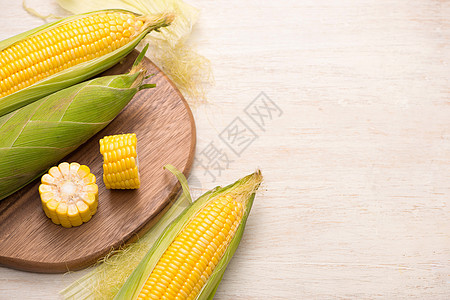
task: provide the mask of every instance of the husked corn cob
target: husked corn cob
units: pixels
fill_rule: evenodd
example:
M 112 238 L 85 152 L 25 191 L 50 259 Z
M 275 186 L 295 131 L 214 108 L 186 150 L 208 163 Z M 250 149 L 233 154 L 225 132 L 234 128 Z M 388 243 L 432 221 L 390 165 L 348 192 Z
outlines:
M 99 77 L 70 87 L 52 94 L 6 115 L 0 117 L 0 200 L 16 191 L 34 179 L 40 176 L 48 169 L 66 156 L 111 122 L 117 115 L 131 100 L 139 90 L 155 86 L 143 82 L 146 72 L 140 65 L 135 65 L 128 74 Z M 140 62 L 144 55 L 146 48 L 135 61 Z
M 212 299 L 225 270 L 241 239 L 247 218 L 253 202 L 255 192 L 262 180 L 262 174 L 258 171 L 224 188 L 218 188 L 203 195 L 192 204 L 176 219 L 169 225 L 122 287 L 114 299 Z
M 142 16 L 123 10 L 105 10 L 70 17 L 35 29 L 4 41 L 0 43 L 0 99 L 0 116 L 18 108 L 55 91 L 84 80 L 109 68 L 131 51 L 148 32 L 169 25 L 173 19 L 173 15 L 169 14 Z
M 43 209 L 47 217 L 51 219 L 53 223 L 60 224 L 64 227 L 69 228 L 73 226 L 79 226 L 84 222 L 88 222 L 97 211 L 98 201 L 98 188 L 95 177 L 87 166 L 72 162 L 73 163 L 62 162 L 57 167 L 53 167 L 42 177 L 39 192 L 41 199 Z
M 212 201 L 197 214 L 176 238 L 162 256 L 139 294 L 138 299 L 176 299 L 195 299 L 203 286 L 220 260 L 235 233 L 243 214 L 242 204 L 233 200 L 230 196 L 223 196 Z
M 126 134 L 107 136 L 100 140 L 100 151 L 103 156 L 103 180 L 107 189 L 136 189 L 140 187 L 140 183 L 137 156 L 137 140 L 136 136 L 133 132 L 132 134 Z

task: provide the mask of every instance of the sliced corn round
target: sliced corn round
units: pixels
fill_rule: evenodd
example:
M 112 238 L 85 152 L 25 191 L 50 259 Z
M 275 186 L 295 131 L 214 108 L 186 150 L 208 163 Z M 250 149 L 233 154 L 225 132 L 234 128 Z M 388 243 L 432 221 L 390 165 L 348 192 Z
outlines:
M 96 213 L 98 204 L 98 187 L 96 183 L 96 177 L 90 171 L 89 167 L 74 162 L 70 163 L 64 162 L 49 169 L 48 173 L 42 176 L 39 192 L 41 199 L 43 209 L 47 217 L 51 219 L 53 223 L 60 225 L 67 228 L 80 225 L 90 220 L 92 216 Z
M 126 134 L 107 136 L 100 140 L 100 151 L 103 156 L 103 179 L 106 189 L 138 189 L 140 186 L 140 180 L 137 155 L 137 140 L 136 136 L 133 132 L 132 134 Z

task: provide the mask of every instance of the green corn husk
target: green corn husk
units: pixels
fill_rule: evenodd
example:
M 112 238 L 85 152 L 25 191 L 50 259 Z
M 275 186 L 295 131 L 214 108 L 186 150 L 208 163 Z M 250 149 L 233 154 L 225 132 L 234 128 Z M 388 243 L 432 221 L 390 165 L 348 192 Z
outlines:
M 83 81 L 92 77 L 111 67 L 117 63 L 133 50 L 137 45 L 147 34 L 153 30 L 158 31 L 159 28 L 168 26 L 174 20 L 174 15 L 169 13 L 158 14 L 145 16 L 145 29 L 128 43 L 112 52 L 104 55 L 76 65 L 56 73 L 12 94 L 0 98 L 0 116 L 4 115 L 28 104 L 54 92 Z M 138 14 L 120 9 L 109 9 L 75 15 L 50 23 L 44 25 L 4 40 L 0 42 L 0 51 L 5 49 L 20 41 L 49 30 L 68 22 L 91 15 L 107 12 L 125 12 L 134 14 L 138 16 Z
M 135 64 L 128 74 L 101 77 L 81 83 L 57 92 L 15 111 L 0 117 L 0 201 L 41 175 L 50 167 L 55 164 L 86 141 L 112 121 L 127 104 L 139 90 L 155 86 L 143 83 L 146 71 L 138 65 L 144 56 L 146 48 L 136 60 Z
M 244 213 L 238 228 L 233 237 L 224 254 L 201 290 L 195 299 L 212 299 L 222 278 L 226 268 L 238 246 L 241 239 L 250 210 L 252 206 L 256 191 L 262 180 L 261 171 L 256 172 L 247 176 L 224 188 L 217 188 L 206 193 L 200 197 L 183 211 L 164 231 L 133 272 L 129 277 L 114 299 L 125 300 L 133 300 L 137 298 L 141 290 L 160 258 L 173 241 L 189 222 L 203 207 L 218 197 L 228 195 L 241 202 L 244 207 Z

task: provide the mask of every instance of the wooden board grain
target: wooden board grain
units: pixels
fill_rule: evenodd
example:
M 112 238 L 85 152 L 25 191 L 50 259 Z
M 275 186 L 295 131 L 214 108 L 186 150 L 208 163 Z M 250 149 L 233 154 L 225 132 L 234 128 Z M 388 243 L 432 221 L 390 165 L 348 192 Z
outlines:
M 98 212 L 89 222 L 77 227 L 67 229 L 52 223 L 45 215 L 41 207 L 38 191 L 39 181 L 35 181 L 6 199 L 0 202 L 0 264 L 10 267 L 30 271 L 48 273 L 64 272 L 83 268 L 95 262 L 110 251 L 128 241 L 133 240 L 148 229 L 150 222 L 175 196 L 179 187 L 174 176 L 162 168 L 170 162 L 187 176 L 192 165 L 196 139 L 194 122 L 191 111 L 183 97 L 166 76 L 152 63 L 146 59 L 145 64 L 150 74 L 154 74 L 146 83 L 156 83 L 157 88 L 140 91 L 114 121 L 74 152 L 63 160 L 70 162 L 75 161 L 89 166 L 96 176 L 99 189 L 99 203 Z M 99 151 L 99 139 L 106 135 L 135 132 L 138 138 L 138 156 L 141 180 L 141 188 L 137 190 L 106 190 L 102 180 L 102 158 Z M 127 72 L 139 52 L 134 51 L 126 59 L 105 73 L 118 74 Z

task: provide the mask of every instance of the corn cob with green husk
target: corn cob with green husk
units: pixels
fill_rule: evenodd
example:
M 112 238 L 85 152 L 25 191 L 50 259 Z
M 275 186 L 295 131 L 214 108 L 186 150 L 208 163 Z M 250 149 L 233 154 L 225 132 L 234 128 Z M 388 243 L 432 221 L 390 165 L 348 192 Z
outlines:
M 255 192 L 262 180 L 262 174 L 258 171 L 224 188 L 217 188 L 203 195 L 182 212 L 183 213 L 168 226 L 127 280 L 114 299 L 140 300 L 147 299 L 212 299 L 223 275 L 226 267 L 238 246 L 255 196 Z
M 138 91 L 145 88 L 154 87 L 154 85 L 142 83 L 146 72 L 139 64 L 143 58 L 146 51 L 146 47 L 136 60 L 131 71 L 127 74 L 101 77 L 78 84 L 52 94 L 6 115 L 0 117 L 0 200 L 11 194 L 42 174 L 50 167 L 55 164 L 111 122 L 116 116 L 129 102 Z
M 102 10 L 73 16 L 48 24 L 39 27 L 0 42 L 0 116 L 30 103 L 49 94 L 87 79 L 113 66 L 131 51 L 149 32 L 169 25 L 175 17 L 168 13 L 153 15 L 141 16 L 125 10 Z

